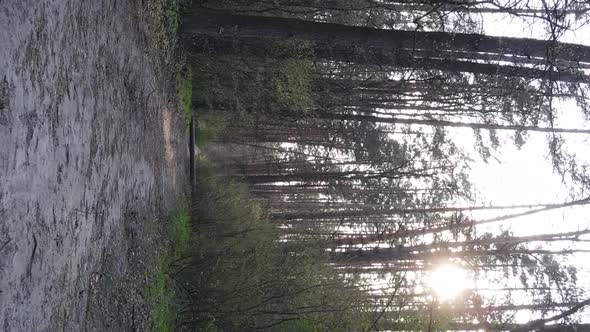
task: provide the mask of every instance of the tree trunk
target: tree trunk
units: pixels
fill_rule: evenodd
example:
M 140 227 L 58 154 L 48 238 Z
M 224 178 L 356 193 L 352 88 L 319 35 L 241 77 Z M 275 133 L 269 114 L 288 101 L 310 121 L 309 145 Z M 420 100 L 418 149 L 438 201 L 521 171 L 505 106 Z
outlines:
M 527 131 L 549 133 L 590 134 L 590 129 L 564 128 L 554 128 L 530 126 L 493 124 L 465 122 L 456 122 L 443 120 L 429 119 L 406 119 L 370 116 L 368 115 L 344 114 L 335 114 L 323 113 L 318 116 L 325 118 L 324 119 L 358 121 L 364 121 L 376 123 L 409 124 L 445 127 L 466 128 L 476 129 L 499 130 L 522 131 Z
M 529 58 L 547 59 L 549 64 L 557 61 L 590 62 L 590 46 L 522 38 L 495 37 L 477 34 L 448 33 L 377 29 L 272 17 L 228 15 L 215 14 L 196 10 L 183 21 L 183 39 L 194 50 L 204 50 L 245 54 L 252 53 L 267 56 L 271 55 L 298 56 L 297 51 L 308 48 L 316 57 L 342 61 L 360 62 L 428 69 L 435 69 L 521 77 L 536 79 L 548 79 L 572 82 L 586 82 L 589 78 L 581 73 L 565 70 L 556 71 L 514 66 L 506 66 L 449 59 L 440 59 L 440 51 L 447 51 L 451 57 L 454 51 L 473 54 L 474 59 L 478 58 L 478 53 L 487 58 L 491 54 L 523 56 Z M 298 47 L 293 45 L 282 51 L 280 45 L 287 45 L 289 41 L 300 41 L 304 43 Z M 420 51 L 422 58 L 416 57 L 416 51 Z

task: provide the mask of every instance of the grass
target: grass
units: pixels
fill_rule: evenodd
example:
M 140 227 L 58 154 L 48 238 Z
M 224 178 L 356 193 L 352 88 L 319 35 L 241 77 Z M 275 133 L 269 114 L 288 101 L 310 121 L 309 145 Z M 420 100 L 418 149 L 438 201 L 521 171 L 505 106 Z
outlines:
M 166 266 L 162 266 L 156 275 L 154 280 L 151 285 L 147 290 L 147 296 L 152 305 L 152 309 L 150 315 L 150 330 L 154 332 L 165 332 L 173 330 L 174 315 L 171 303 L 175 293 L 168 286 L 168 279 L 165 271 L 167 270 Z
M 170 265 L 172 261 L 181 257 L 187 253 L 190 247 L 190 218 L 186 208 L 180 208 L 173 217 L 172 222 L 174 229 L 173 240 L 174 238 L 173 247 L 170 253 L 162 257 L 157 258 L 159 261 L 157 265 L 158 269 L 152 281 L 145 291 L 146 297 L 151 306 L 150 319 L 150 331 L 157 332 L 162 332 L 173 331 L 176 318 L 176 313 L 173 306 L 174 290 L 170 287 L 171 283 L 168 276 L 170 269 Z
M 166 15 L 168 22 L 169 26 L 173 33 L 177 33 L 178 31 L 179 26 L 180 22 L 178 12 L 178 6 L 173 5 L 169 4 L 167 9 L 166 10 Z
M 192 203 L 193 217 L 198 223 L 191 224 L 191 238 L 187 257 L 174 279 L 180 286 L 176 295 L 177 303 L 182 303 L 182 313 L 176 317 L 188 330 L 205 331 L 236 331 L 260 329 L 270 331 L 353 331 L 366 329 L 359 328 L 365 321 L 360 310 L 356 313 L 349 309 L 358 306 L 360 299 L 356 299 L 350 294 L 343 295 L 342 289 L 350 286 L 335 273 L 331 273 L 324 263 L 322 248 L 311 241 L 278 242 L 279 233 L 270 221 L 267 212 L 261 204 L 252 198 L 248 186 L 223 176 L 223 172 L 212 161 L 204 159 L 198 162 L 199 174 L 196 195 Z M 330 312 L 301 312 L 300 308 L 324 307 Z M 185 223 L 181 214 L 176 219 L 180 228 Z M 176 232 L 178 237 L 183 232 Z M 190 293 L 182 293 L 188 289 Z
M 186 208 L 180 208 L 172 218 L 171 223 L 172 229 L 172 244 L 167 253 L 151 258 L 156 271 L 151 271 L 150 282 L 143 292 L 151 309 L 149 319 L 150 331 L 158 332 L 173 331 L 177 315 L 173 302 L 175 294 L 169 275 L 171 271 L 171 263 L 189 251 L 191 238 L 190 231 L 190 217 Z M 180 13 L 192 3 L 188 0 L 156 0 L 148 2 L 148 13 L 150 17 L 150 30 L 154 45 L 163 55 L 163 61 L 167 64 L 171 63 L 180 24 Z M 192 113 L 192 69 L 179 66 L 176 75 L 176 92 L 185 121 L 188 126 Z
M 192 78 L 192 71 L 190 67 L 186 67 L 185 69 L 178 69 L 176 76 L 176 90 L 177 94 L 185 120 L 185 122 L 188 126 L 190 122 L 192 113 L 192 93 L 193 89 Z
M 217 111 L 219 112 L 208 112 L 210 113 L 199 114 L 199 117 L 197 121 L 196 140 L 196 144 L 199 146 L 204 146 L 220 138 L 223 132 L 226 128 L 230 118 L 225 112 Z
M 222 176 L 218 166 L 208 160 L 201 160 L 198 165 L 199 170 L 198 185 L 190 216 L 186 208 L 178 210 L 170 220 L 169 229 L 173 242 L 169 247 L 169 252 L 160 257 L 150 284 L 145 293 L 151 309 L 150 313 L 149 330 L 157 332 L 181 330 L 216 331 L 233 331 L 263 329 L 270 331 L 347 331 L 366 330 L 364 311 L 350 308 L 360 308 L 364 300 L 354 294 L 343 294 L 342 289 L 349 289 L 352 281 L 345 281 L 324 264 L 322 248 L 311 241 L 296 241 L 285 243 L 277 241 L 279 233 L 270 221 L 267 212 L 257 201 L 253 200 L 246 185 Z M 300 309 L 309 307 L 325 308 L 326 312 L 304 312 Z M 190 223 L 193 217 L 199 223 Z
M 190 219 L 189 215 L 186 209 L 180 209 L 177 213 L 173 220 L 175 229 L 175 235 L 174 254 L 175 258 L 182 256 L 188 251 L 190 242 L 190 224 L 189 226 Z

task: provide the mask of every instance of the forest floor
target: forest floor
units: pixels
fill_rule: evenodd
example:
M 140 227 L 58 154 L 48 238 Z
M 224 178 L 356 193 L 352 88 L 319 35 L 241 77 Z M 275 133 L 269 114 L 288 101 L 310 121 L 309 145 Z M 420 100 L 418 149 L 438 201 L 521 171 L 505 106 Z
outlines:
M 149 323 L 151 306 L 146 294 L 170 245 L 171 217 L 187 197 L 188 142 L 185 122 L 179 107 L 173 82 L 176 70 L 172 38 L 166 34 L 177 29 L 175 13 L 166 7 L 169 0 L 40 0 L 29 2 L 18 0 L 2 0 L 0 4 L 0 331 L 70 330 L 145 331 Z

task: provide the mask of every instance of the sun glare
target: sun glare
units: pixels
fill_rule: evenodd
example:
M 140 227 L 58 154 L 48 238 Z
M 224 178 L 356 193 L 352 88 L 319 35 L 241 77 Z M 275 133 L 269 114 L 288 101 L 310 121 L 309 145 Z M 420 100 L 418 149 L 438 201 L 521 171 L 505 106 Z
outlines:
M 469 286 L 469 280 L 466 271 L 456 266 L 446 264 L 438 267 L 431 273 L 428 279 L 428 285 L 439 299 L 443 301 L 452 299 L 457 296 Z

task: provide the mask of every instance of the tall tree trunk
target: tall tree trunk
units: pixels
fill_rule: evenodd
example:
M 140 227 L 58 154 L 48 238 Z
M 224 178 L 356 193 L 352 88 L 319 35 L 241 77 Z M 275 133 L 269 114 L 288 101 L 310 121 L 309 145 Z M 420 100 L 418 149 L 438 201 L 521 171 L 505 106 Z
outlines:
M 477 34 L 470 34 L 376 29 L 290 19 L 284 18 L 203 13 L 196 10 L 183 21 L 183 38 L 192 47 L 197 49 L 220 50 L 224 52 L 233 50 L 244 54 L 257 52 L 266 56 L 283 52 L 285 57 L 296 55 L 295 49 L 280 50 L 280 45 L 290 40 L 302 41 L 317 57 L 343 61 L 363 62 L 428 69 L 436 69 L 523 77 L 537 79 L 548 79 L 572 82 L 588 82 L 588 77 L 578 72 L 573 72 L 565 69 L 558 71 L 463 61 L 451 59 L 440 59 L 440 51 L 449 51 L 450 56 L 455 51 L 471 53 L 476 60 L 479 53 L 488 58 L 490 54 L 523 56 L 529 58 L 548 59 L 550 64 L 556 61 L 590 62 L 590 47 L 581 45 L 523 38 L 494 37 Z M 421 58 L 416 57 L 416 50 L 420 51 Z
M 392 30 L 367 28 L 328 23 L 322 23 L 286 18 L 222 14 L 217 14 L 210 12 L 203 13 L 198 9 L 183 20 L 183 31 L 187 37 L 196 34 L 208 34 L 246 38 L 265 38 L 269 40 L 283 40 L 294 38 L 325 46 L 344 45 L 353 48 L 360 48 L 367 51 L 371 50 L 376 53 L 385 51 L 394 52 L 399 49 L 417 49 L 428 50 L 435 54 L 440 50 L 463 51 L 478 53 L 488 53 L 507 54 L 531 57 L 546 58 L 550 53 L 555 58 L 578 62 L 590 62 L 590 47 L 582 45 L 567 43 L 556 43 L 548 41 L 526 38 L 496 37 L 478 34 Z
M 367 115 L 345 114 L 336 114 L 322 113 L 320 116 L 327 119 L 357 121 L 364 121 L 376 123 L 407 124 L 412 124 L 433 126 L 478 129 L 499 130 L 524 131 L 551 133 L 590 134 L 590 129 L 564 128 L 555 128 L 528 126 L 492 124 L 465 122 L 456 122 L 443 120 L 429 119 L 407 119 L 380 117 Z

